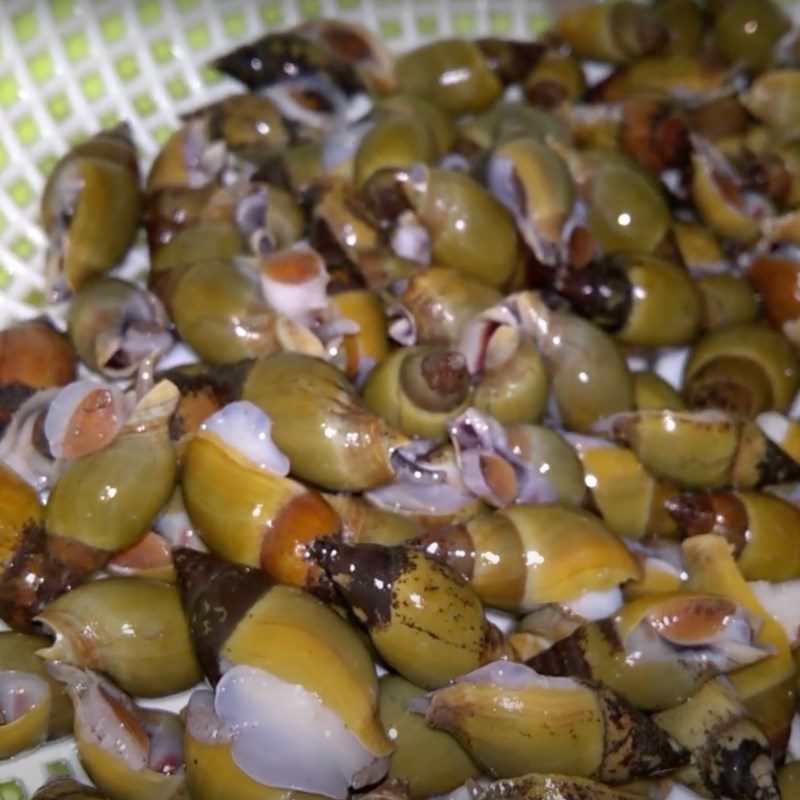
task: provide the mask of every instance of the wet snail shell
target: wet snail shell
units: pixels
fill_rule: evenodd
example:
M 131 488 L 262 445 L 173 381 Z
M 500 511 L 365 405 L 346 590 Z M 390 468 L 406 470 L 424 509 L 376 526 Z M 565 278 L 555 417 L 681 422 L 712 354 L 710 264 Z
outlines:
M 709 534 L 691 537 L 682 543 L 682 553 L 688 577 L 685 588 L 696 591 L 711 592 L 727 598 L 762 618 L 762 623 L 755 640 L 757 644 L 771 647 L 774 653 L 771 657 L 731 673 L 728 677 L 736 696 L 752 719 L 765 734 L 776 757 L 780 758 L 785 750 L 789 735 L 795 696 L 796 666 L 792 659 L 789 639 L 783 626 L 767 612 L 737 566 L 726 540 L 719 536 Z
M 380 98 L 376 105 L 373 114 L 377 121 L 388 118 L 403 117 L 412 118 L 422 121 L 434 140 L 437 152 L 442 155 L 451 150 L 455 142 L 457 133 L 455 124 L 445 110 L 431 102 L 417 95 L 399 93 Z
M 796 800 L 798 790 L 800 781 L 800 767 L 796 761 L 792 761 L 778 768 L 777 775 L 779 789 L 781 797 L 787 800 Z
M 457 344 L 462 330 L 468 320 L 482 311 L 500 302 L 502 296 L 496 289 L 456 269 L 440 266 L 431 266 L 417 271 L 409 279 L 400 297 L 400 301 L 413 318 L 416 332 L 416 343 L 447 346 Z
M 778 796 L 776 776 L 768 741 L 724 683 L 718 680 L 708 683 L 681 705 L 659 713 L 654 717 L 660 726 L 691 751 L 694 763 L 676 774 L 681 781 L 702 792 L 745 800 L 775 800 Z
M 530 774 L 525 776 L 493 782 L 479 793 L 478 800 L 503 800 L 511 796 L 518 800 L 555 800 L 559 798 L 566 800 L 578 800 L 587 794 L 597 800 L 633 800 L 635 795 L 621 789 L 609 787 L 602 783 L 586 778 L 554 774 Z
M 430 347 L 400 348 L 380 362 L 371 372 L 362 391 L 362 397 L 367 407 L 410 436 L 419 436 L 436 442 L 445 439 L 447 421 L 462 412 L 468 406 L 471 391 L 469 374 L 464 356 L 457 351 Z
M 656 372 L 648 370 L 633 372 L 632 376 L 634 387 L 634 405 L 637 410 L 654 409 L 672 409 L 677 410 L 685 408 L 685 403 L 676 389 Z
M 343 540 L 349 543 L 368 542 L 389 545 L 401 544 L 421 533 L 422 527 L 420 523 L 409 516 L 374 506 L 360 496 L 342 493 L 323 493 L 324 498 L 337 514 L 341 522 Z
M 664 259 L 639 255 L 621 257 L 610 261 L 594 263 L 583 269 L 568 272 L 556 281 L 557 290 L 569 299 L 578 312 L 588 317 L 607 330 L 614 332 L 617 339 L 625 344 L 649 347 L 677 346 L 691 342 L 700 329 L 702 311 L 700 294 L 692 277 L 684 268 Z M 663 311 L 667 306 L 674 311 L 667 320 Z
M 790 481 L 800 474 L 798 464 L 766 437 L 754 423 L 719 411 L 692 411 L 646 410 L 617 415 L 599 425 L 613 440 L 625 443 L 632 449 L 646 469 L 655 476 L 689 489 L 711 489 L 731 486 L 744 489 L 758 488 L 765 485 Z
M 461 478 L 468 489 L 492 505 L 500 507 L 516 502 L 560 502 L 566 505 L 579 506 L 583 503 L 586 493 L 583 470 L 579 460 L 568 442 L 552 430 L 538 425 L 516 424 L 505 426 L 474 408 L 470 408 L 450 423 L 450 438 L 456 451 Z
M 177 485 L 168 502 L 153 522 L 151 531 L 142 539 L 131 547 L 117 553 L 108 563 L 107 569 L 111 574 L 124 577 L 134 576 L 159 580 L 170 583 L 175 583 L 176 577 L 172 557 L 172 550 L 177 547 L 187 547 L 204 553 L 207 549 L 188 516 L 181 487 Z
M 605 409 L 623 410 L 633 406 L 633 390 L 630 372 L 616 345 L 610 336 L 593 324 L 569 312 L 548 309 L 540 296 L 533 292 L 523 292 L 516 296 L 514 304 L 523 328 L 533 335 L 545 362 L 550 380 L 552 399 L 561 422 L 568 430 L 587 432 Z
M 173 287 L 187 266 L 205 260 L 217 260 L 226 261 L 246 252 L 247 246 L 238 227 L 233 224 L 225 222 L 209 222 L 203 225 L 194 226 L 178 232 L 172 239 L 157 250 L 151 257 L 148 281 L 149 287 L 170 312 Z
M 149 195 L 147 199 L 143 222 L 147 237 L 149 252 L 154 256 L 180 232 L 198 225 L 203 211 L 211 199 L 219 191 L 215 183 L 209 183 L 199 187 L 185 186 L 166 186 Z
M 744 324 L 754 322 L 759 312 L 759 300 L 757 294 L 742 277 L 726 274 L 703 274 L 695 280 L 703 298 L 704 313 L 703 327 L 709 330 L 728 324 Z M 751 267 L 747 279 L 754 284 L 753 274 L 755 270 Z
M 178 393 L 174 385 L 163 381 L 141 399 L 114 441 L 103 449 L 70 461 L 65 467 L 54 487 L 46 508 L 46 523 L 49 535 L 77 542 L 110 556 L 114 551 L 131 545 L 145 534 L 151 522 L 172 494 L 176 473 L 175 454 L 169 436 L 168 423 L 177 403 Z
M 330 359 L 358 386 L 374 366 L 389 355 L 388 318 L 383 304 L 373 291 L 359 288 L 350 288 L 332 292 L 329 296 L 329 301 L 336 314 L 358 327 L 358 332 L 346 333 L 343 337 L 337 353 Z
M 566 55 L 558 52 L 548 51 L 526 77 L 523 86 L 525 97 L 532 104 L 547 109 L 551 109 L 563 103 L 573 103 L 578 101 L 585 91 L 586 85 L 580 61 L 571 55 Z
M 482 367 L 477 376 L 471 400 L 473 407 L 508 425 L 540 422 L 545 410 L 550 388 L 545 360 L 531 337 L 508 326 L 502 326 L 492 333 L 486 344 Z
M 620 583 L 638 576 L 638 565 L 621 540 L 597 518 L 587 512 L 550 503 L 511 505 L 490 515 L 481 516 L 461 525 L 429 532 L 411 542 L 429 557 L 452 568 L 469 580 L 478 596 L 489 606 L 521 613 L 546 603 L 585 604 L 587 616 L 593 603 L 600 617 L 610 613 L 621 598 L 615 598 Z
M 728 672 L 767 657 L 771 650 L 753 644 L 752 639 L 761 622 L 732 602 L 710 595 L 683 593 L 665 593 L 632 601 L 621 608 L 613 617 L 585 624 L 572 634 L 526 662 L 538 672 L 547 675 L 564 675 L 599 681 L 621 694 L 638 708 L 651 710 L 675 706 L 689 697 L 705 682 L 718 674 Z
M 53 398 L 44 414 L 41 426 L 47 449 L 54 459 L 74 459 L 99 450 L 114 441 L 127 418 L 132 401 L 117 386 L 86 380 L 73 382 L 61 389 Z
M 9 758 L 39 745 L 47 739 L 56 739 L 66 735 L 72 730 L 72 706 L 60 683 L 52 678 L 44 667 L 44 663 L 36 654 L 37 650 L 49 644 L 49 640 L 42 636 L 5 631 L 0 634 L 0 688 L 2 692 L 2 716 L 0 720 L 0 757 Z
M 191 632 L 202 666 L 216 687 L 215 708 L 221 722 L 231 730 L 231 748 L 234 758 L 251 779 L 265 785 L 305 790 L 345 798 L 349 784 L 371 783 L 384 775 L 391 746 L 377 718 L 377 680 L 371 655 L 349 623 L 324 603 L 293 587 L 269 584 L 258 571 L 221 561 L 212 556 L 180 548 L 175 553 L 178 580 Z M 315 758 L 313 770 L 299 754 L 313 748 Z M 246 755 L 253 746 L 259 754 L 255 759 Z M 323 721 L 315 730 L 315 720 Z
M 305 219 L 299 205 L 291 194 L 270 184 L 253 181 L 242 181 L 214 190 L 200 211 L 197 222 L 201 225 L 217 222 L 235 224 L 253 254 L 262 254 L 288 247 L 301 239 L 304 231 Z
M 261 296 L 256 277 L 249 269 L 228 260 L 208 260 L 195 262 L 179 275 L 172 287 L 169 303 L 175 325 L 182 339 L 188 344 L 206 361 L 213 364 L 231 364 L 243 359 L 276 352 L 279 348 L 276 330 L 277 317 Z
M 384 93 L 391 92 L 396 89 L 393 60 L 384 43 L 368 29 L 356 23 L 333 18 L 313 18 L 301 23 L 296 30 L 305 37 L 319 43 L 347 63 L 353 65 L 365 83 L 373 92 Z
M 268 414 L 273 424 L 272 435 L 276 444 L 289 458 L 294 476 L 327 489 L 341 491 L 359 491 L 388 483 L 396 474 L 391 462 L 392 451 L 408 441 L 402 433 L 362 405 L 343 373 L 334 366 L 307 356 L 285 353 L 257 360 L 248 372 L 243 384 L 241 397 L 255 404 Z
M 214 709 L 214 693 L 200 688 L 191 695 L 186 712 L 186 726 L 184 740 L 184 748 L 186 763 L 186 783 L 191 797 L 200 800 L 224 800 L 234 793 L 237 800 L 324 800 L 323 795 L 313 794 L 268 786 L 252 778 L 237 765 L 232 756 L 232 734 L 222 724 Z
M 637 581 L 630 581 L 623 586 L 623 596 L 627 602 L 652 595 L 664 594 L 681 590 L 683 583 L 687 576 L 684 567 L 680 544 L 676 539 L 650 539 L 647 544 L 634 544 L 629 542 L 630 547 L 641 563 L 642 577 Z
M 182 742 L 182 725 L 177 715 L 166 711 L 143 709 L 113 684 L 98 674 L 59 663 L 51 665 L 50 669 L 54 676 L 64 682 L 75 706 L 74 734 L 80 760 L 93 782 L 113 800 L 177 800 L 184 795 L 184 764 Z
M 366 626 L 373 643 L 382 657 L 404 677 L 417 685 L 428 688 L 440 685 L 484 662 L 494 646 L 490 629 L 484 618 L 483 607 L 477 595 L 457 574 L 431 561 L 419 551 L 404 546 L 388 547 L 372 544 L 346 544 L 333 539 L 320 539 L 310 545 L 312 557 L 322 566 L 353 612 Z
M 398 449 L 392 459 L 396 474 L 391 482 L 364 493 L 367 502 L 378 509 L 400 515 L 423 529 L 432 529 L 445 524 L 468 520 L 485 512 L 486 508 L 484 501 L 467 487 L 457 453 L 451 444 L 443 444 L 431 451 L 420 454 L 414 452 L 414 444 Z M 420 446 L 427 450 L 428 446 L 423 441 Z
M 608 255 L 632 250 L 651 254 L 662 241 L 667 232 L 669 224 L 669 210 L 660 185 L 647 172 L 631 161 L 619 156 L 599 159 L 592 172 L 588 213 L 588 225 L 602 251 Z
M 688 161 L 691 149 L 689 135 L 690 123 L 678 105 L 655 94 L 642 93 L 631 97 L 623 104 L 619 133 L 620 146 L 641 165 L 659 172 L 671 168 L 683 168 Z
M 770 59 L 774 46 L 791 25 L 781 9 L 771 0 L 762 3 L 751 0 L 733 0 L 722 5 L 715 17 L 712 32 L 713 42 L 719 54 L 732 63 L 740 63 L 752 69 L 762 68 Z
M 424 696 L 425 690 L 415 686 L 398 675 L 386 675 L 379 681 L 379 713 L 384 729 L 391 732 L 394 749 L 389 766 L 388 778 L 402 778 L 406 780 L 409 795 L 413 798 L 423 798 L 440 795 L 452 791 L 469 779 L 479 777 L 480 771 L 454 739 L 446 733 L 429 728 L 422 717 L 408 710 L 408 702 Z
M 529 667 L 511 662 L 495 662 L 457 679 L 454 683 L 433 692 L 422 702 L 413 706 L 432 727 L 449 732 L 488 773 L 495 777 L 513 777 L 532 772 L 558 772 L 616 783 L 635 777 L 661 773 L 686 764 L 689 755 L 646 715 L 606 688 L 569 678 L 542 677 Z
M 152 197 L 158 191 L 169 188 L 178 187 L 192 190 L 201 188 L 217 181 L 229 161 L 224 143 L 211 140 L 207 120 L 199 118 L 187 122 L 183 126 L 170 136 L 157 155 L 148 174 L 145 187 L 148 195 Z
M 751 263 L 746 274 L 747 280 L 760 295 L 765 313 L 769 321 L 783 332 L 795 345 L 800 338 L 800 333 L 796 329 L 800 311 L 796 297 L 797 291 L 796 287 L 800 276 L 800 269 L 796 260 L 790 257 L 790 253 L 784 254 L 778 252 L 773 254 L 760 254 Z
M 800 457 L 800 423 L 776 412 L 766 412 L 759 415 L 756 419 L 758 425 L 767 437 L 792 458 L 796 460 Z
M 564 142 L 569 140 L 569 130 L 567 125 L 555 115 L 547 112 L 523 102 L 505 102 L 496 105 L 473 118 L 461 121 L 459 125 L 459 135 L 457 147 L 467 155 L 474 154 L 475 150 L 487 151 L 518 138 L 536 138 L 544 142 Z M 480 162 L 478 162 L 476 172 L 481 173 Z
M 723 537 L 731 546 L 739 569 L 747 580 L 785 581 L 800 577 L 800 510 L 793 504 L 771 494 L 748 491 L 721 491 L 680 495 L 667 501 L 667 508 L 678 523 L 682 534 L 686 536 L 700 535 L 712 533 Z
M 564 252 L 566 240 L 564 229 L 573 208 L 575 193 L 572 177 L 566 164 L 556 151 L 534 137 L 516 138 L 501 144 L 492 153 L 488 168 L 488 184 L 493 193 L 512 213 L 525 240 L 542 263 L 550 265 L 557 263 Z
M 208 120 L 209 139 L 224 141 L 228 151 L 259 165 L 287 146 L 291 137 L 285 121 L 275 103 L 267 97 L 248 93 L 231 95 L 212 105 L 201 110 L 200 115 Z
M 47 739 L 56 739 L 68 734 L 72 728 L 72 705 L 62 685 L 49 674 L 45 668 L 45 662 L 36 654 L 40 649 L 49 645 L 50 641 L 44 636 L 13 631 L 0 632 L 0 669 L 5 673 L 12 673 L 20 676 L 29 675 L 37 677 L 45 681 L 49 695 L 49 714 L 39 724 L 45 725 L 41 730 Z M 12 733 L 10 737 L 4 734 L 7 746 L 9 737 L 12 742 L 18 734 Z M 9 721 L 6 714 L 10 706 L 6 704 L 4 713 L 6 726 Z M 13 683 L 13 679 L 4 685 L 7 690 Z M 7 702 L 12 698 L 6 696 Z
M 506 209 L 476 181 L 464 173 L 418 165 L 409 172 L 410 179 L 403 182 L 402 187 L 419 220 L 430 235 L 432 257 L 439 264 L 459 269 L 494 286 L 499 286 L 509 278 L 517 256 L 517 239 L 515 227 Z M 491 250 L 487 251 L 485 242 L 492 242 Z
M 590 6 L 573 9 L 562 14 L 557 18 L 554 28 L 555 33 L 570 46 L 572 52 L 580 58 L 587 58 L 613 62 L 623 62 L 659 51 L 666 45 L 669 37 L 668 29 L 653 10 L 630 2 L 623 2 L 607 8 Z
M 95 570 L 103 566 L 117 550 L 131 546 L 146 534 L 150 523 L 169 498 L 174 484 L 176 465 L 167 423 L 177 401 L 177 389 L 167 382 L 163 382 L 142 398 L 112 444 L 66 463 L 43 511 L 33 489 L 9 470 L 2 472 L 4 492 L 15 511 L 7 516 L 4 555 L 5 570 L 0 585 L 0 604 L 3 619 L 12 627 L 23 630 L 29 627 L 33 616 L 62 593 L 83 582 Z
M 322 37 L 311 37 L 313 27 L 307 32 L 300 28 L 281 33 L 270 33 L 225 54 L 212 63 L 215 68 L 241 82 L 251 91 L 266 88 L 286 81 L 288 76 L 306 77 L 326 74 L 339 89 L 348 95 L 362 93 L 365 87 L 359 75 L 352 65 L 329 48 Z
M 396 63 L 396 75 L 399 86 L 404 93 L 421 96 L 455 116 L 484 110 L 497 100 L 503 89 L 502 81 L 492 70 L 477 43 L 454 39 L 447 39 L 421 46 L 400 57 Z M 458 75 L 460 79 L 446 84 L 441 78 L 450 73 Z
M 683 381 L 684 393 L 690 405 L 695 408 L 718 408 L 750 417 L 769 410 L 786 411 L 794 399 L 800 384 L 800 374 L 795 353 L 789 341 L 780 333 L 762 324 L 753 323 L 745 325 L 729 325 L 709 332 L 695 343 L 684 368 Z
M 270 437 L 271 421 L 260 409 L 243 400 L 226 406 L 208 418 L 186 446 L 182 460 L 182 485 L 188 513 L 205 543 L 214 552 L 230 561 L 260 568 L 272 579 L 304 587 L 319 579 L 319 571 L 305 557 L 303 544 L 317 537 L 336 533 L 341 529 L 337 514 L 318 493 L 287 477 L 290 461 L 274 445 Z
M 39 651 L 39 655 L 49 661 L 62 661 L 80 667 L 104 672 L 123 690 L 139 696 L 159 697 L 189 688 L 198 680 L 200 673 L 192 648 L 177 589 L 167 583 L 132 577 L 93 581 L 76 588 L 46 606 L 37 619 L 56 636 L 54 644 Z
M 692 160 L 691 191 L 692 199 L 703 220 L 715 233 L 743 244 L 753 243 L 761 233 L 761 222 L 768 210 L 765 203 L 755 195 L 742 190 L 740 177 L 725 157 L 709 143 L 695 139 Z
M 47 738 L 52 699 L 51 690 L 44 678 L 31 673 L 2 669 L 0 673 L 0 710 L 2 714 L 0 721 L 0 757 L 7 759 L 35 748 L 42 744 Z
M 100 277 L 84 284 L 76 293 L 67 315 L 68 336 L 84 364 L 103 375 L 114 379 L 130 377 L 142 367 L 151 366 L 161 355 L 171 348 L 173 341 L 169 332 L 166 313 L 159 300 L 142 287 L 116 278 Z
M 678 493 L 677 487 L 666 481 L 655 478 L 633 451 L 602 439 L 568 434 L 567 437 L 581 461 L 586 477 L 586 484 L 590 491 L 596 507 L 607 524 L 619 535 L 637 539 L 650 535 L 670 536 L 675 532 L 675 523 L 663 509 L 664 499 Z
M 703 224 L 693 221 L 673 220 L 671 228 L 671 238 L 675 253 L 691 273 L 701 278 L 707 275 L 716 277 L 727 274 L 729 265 L 721 243 L 716 235 Z
M 64 385 L 72 381 L 76 373 L 76 361 L 75 354 L 66 337 L 56 329 L 48 319 L 44 317 L 14 324 L 0 332 L 0 401 L 2 405 L 0 413 L 0 423 L 6 421 L 35 390 Z
M 383 169 L 407 169 L 416 163 L 429 164 L 433 163 L 437 155 L 434 138 L 424 123 L 415 118 L 398 116 L 376 123 L 363 137 L 356 153 L 353 166 L 355 183 L 361 186 L 375 173 Z
M 380 251 L 381 242 L 379 224 L 371 209 L 358 192 L 357 187 L 348 180 L 336 179 L 319 188 L 312 210 L 312 229 L 316 245 L 320 247 L 320 240 L 326 243 L 327 249 L 333 249 L 337 258 L 344 258 L 358 265 Z M 378 176 L 388 174 L 380 170 Z
M 113 129 L 102 132 L 75 147 L 59 160 L 49 175 L 42 198 L 41 215 L 48 239 L 47 278 L 49 293 L 56 298 L 62 298 L 74 291 L 91 276 L 107 270 L 119 262 L 132 243 L 137 231 L 142 202 L 136 154 L 128 126 L 121 125 Z M 100 227 L 94 224 L 99 213 L 106 223 Z
M 658 91 L 685 97 L 701 97 L 723 87 L 730 75 L 721 65 L 688 55 L 676 54 L 658 54 L 642 58 L 621 66 L 587 93 L 591 99 L 604 102 L 617 102 L 644 91 Z
M 240 389 L 239 384 L 240 374 L 246 369 L 247 361 L 230 367 L 213 366 L 209 367 L 199 364 L 190 364 L 157 373 L 158 380 L 168 380 L 175 385 L 180 395 L 176 409 L 170 421 L 170 436 L 175 441 L 180 441 L 184 435 L 198 429 L 206 419 L 221 408 L 234 400 Z
M 32 547 L 31 540 L 42 541 L 45 536 L 42 526 L 44 512 L 35 489 L 10 468 L 2 464 L 0 468 L 0 541 L 2 545 L 0 552 L 0 564 L 2 571 L 0 578 L 0 615 L 5 623 L 15 629 L 27 630 L 35 610 L 31 613 L 26 607 L 28 602 L 35 602 L 36 592 L 28 592 L 28 596 L 20 597 L 17 587 L 21 575 L 25 575 L 25 563 L 31 556 L 27 553 Z

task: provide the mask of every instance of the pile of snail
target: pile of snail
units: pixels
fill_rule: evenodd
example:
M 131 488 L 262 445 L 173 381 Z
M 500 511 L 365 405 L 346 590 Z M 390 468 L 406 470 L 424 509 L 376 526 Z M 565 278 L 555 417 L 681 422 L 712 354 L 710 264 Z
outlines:
M 9 629 L 0 634 L 0 757 L 8 758 L 70 733 L 95 790 L 64 778 L 42 787 L 35 798 L 135 800 L 418 800 L 663 800 L 668 796 L 769 800 L 800 798 L 800 726 L 794 724 L 800 680 L 800 422 L 790 416 L 800 382 L 800 33 L 772 0 L 660 0 L 594 4 L 564 13 L 538 41 L 441 39 L 394 58 L 368 30 L 320 18 L 233 50 L 213 64 L 247 89 L 189 115 L 157 155 L 144 181 L 128 127 L 104 131 L 69 151 L 51 171 L 42 202 L 49 296 L 69 301 L 65 332 L 45 318 L 15 323 L 0 333 L 0 616 Z M 147 286 L 109 275 L 142 232 L 151 256 Z M 197 687 L 180 715 L 139 703 Z M 679 380 L 665 380 L 665 365 L 677 363 Z

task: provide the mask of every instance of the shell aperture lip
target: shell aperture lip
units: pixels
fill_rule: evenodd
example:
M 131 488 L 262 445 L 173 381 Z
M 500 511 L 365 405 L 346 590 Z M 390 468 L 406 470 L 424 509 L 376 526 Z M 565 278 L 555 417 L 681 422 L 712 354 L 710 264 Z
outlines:
M 271 436 L 272 422 L 266 413 L 249 401 L 237 401 L 229 404 L 210 416 L 201 426 L 201 430 L 211 433 L 236 450 L 245 458 L 257 466 L 269 472 L 282 476 L 288 475 L 290 468 L 289 458 L 276 446 Z
M 388 759 L 373 756 L 333 711 L 327 708 L 317 696 L 300 685 L 288 683 L 263 670 L 237 664 L 225 673 L 217 686 L 215 700 L 216 715 L 231 735 L 233 761 L 251 778 L 267 786 L 319 794 L 343 800 L 348 797 L 348 788 L 368 785 L 380 779 L 388 767 Z
M 49 688 L 46 682 L 39 676 L 29 673 L 12 670 L 1 670 L 0 675 L 0 724 L 9 724 L 21 718 L 35 706 L 42 702 L 49 693 Z

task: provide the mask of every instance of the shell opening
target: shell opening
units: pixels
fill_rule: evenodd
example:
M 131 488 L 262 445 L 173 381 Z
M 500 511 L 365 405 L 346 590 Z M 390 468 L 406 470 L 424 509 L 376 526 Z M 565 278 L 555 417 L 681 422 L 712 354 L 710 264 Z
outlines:
M 449 514 L 456 513 L 473 501 L 473 497 L 462 485 L 455 462 L 433 464 L 426 461 L 424 456 L 398 449 L 391 454 L 391 463 L 396 475 L 395 480 L 387 485 L 365 492 L 364 497 L 374 506 L 399 513 L 416 513 Z
M 269 416 L 257 406 L 248 401 L 237 401 L 227 405 L 207 418 L 199 429 L 212 434 L 259 468 L 277 475 L 286 476 L 290 470 L 289 458 L 274 444 L 271 433 L 272 422 Z
M 608 617 L 615 613 L 623 604 L 623 595 L 619 586 L 614 586 L 606 590 L 590 591 L 585 592 L 577 598 L 563 602 L 558 603 L 567 613 L 578 616 L 588 621 L 594 621 Z
M 267 786 L 310 792 L 345 800 L 350 786 L 361 786 L 382 778 L 388 767 L 388 759 L 376 759 L 345 726 L 341 719 L 323 704 L 317 695 L 299 685 L 286 682 L 264 671 L 238 664 L 225 673 L 216 689 L 215 710 L 220 722 L 231 731 L 233 761 L 251 778 Z
M 165 775 L 174 774 L 183 770 L 182 727 L 177 717 L 169 712 L 144 710 L 138 707 L 133 701 L 110 682 L 96 673 L 60 663 L 52 663 L 45 666 L 53 676 L 64 683 L 72 699 L 75 710 L 75 734 L 77 739 L 87 741 L 123 762 L 132 771 L 150 770 Z
M 471 408 L 450 423 L 450 437 L 456 452 L 464 485 L 475 495 L 497 506 L 503 506 L 515 502 L 551 502 L 557 499 L 557 492 L 552 482 L 541 469 L 535 469 L 517 444 L 510 442 L 505 428 L 489 416 Z
M 91 670 L 84 670 L 61 663 L 47 664 L 47 670 L 56 678 L 64 683 L 75 707 L 75 737 L 87 741 L 123 762 L 132 771 L 150 770 L 165 775 L 171 775 L 183 770 L 183 728 L 176 715 L 165 711 L 151 711 L 140 708 L 123 692 L 106 679 Z
M 328 300 L 326 292 L 329 278 L 324 261 L 317 252 L 307 247 L 293 247 L 262 258 L 260 265 L 261 285 L 266 300 L 272 309 L 294 320 L 306 322 L 312 314 L 328 307 Z
M 99 450 L 114 440 L 122 425 L 126 412 L 124 395 L 117 387 L 89 380 L 81 380 L 69 384 L 61 389 L 50 404 L 44 419 L 44 433 L 53 457 L 72 459 Z
M 54 213 L 45 221 L 48 237 L 46 261 L 45 294 L 50 302 L 57 302 L 69 296 L 71 289 L 63 275 L 64 260 L 67 236 L 71 221 L 77 207 L 84 185 L 78 164 L 74 161 L 65 165 L 58 176 L 53 189 L 56 200 Z
M 685 597 L 669 598 L 651 610 L 625 639 L 624 645 L 627 653 L 639 660 L 660 660 L 678 657 L 685 663 L 691 663 L 698 667 L 711 666 L 717 671 L 724 672 L 753 663 L 764 658 L 772 652 L 770 648 L 754 644 L 754 636 L 760 626 L 760 620 L 741 607 L 728 600 L 714 596 L 691 596 Z
M 419 221 L 415 214 L 411 211 L 406 210 L 400 214 L 391 237 L 391 248 L 395 255 L 426 266 L 431 263 L 432 244 L 430 235 L 427 230 Z
M 41 677 L 28 673 L 11 670 L 2 670 L 0 674 L 0 725 L 9 724 L 21 718 L 46 698 L 50 690 L 46 682 Z
M 182 145 L 182 157 L 187 170 L 187 180 L 189 188 L 198 188 L 203 187 L 223 171 L 227 165 L 227 150 L 224 142 L 210 142 L 208 138 L 208 130 L 206 121 L 202 119 L 197 119 L 186 123 Z
M 50 405 L 59 393 L 59 388 L 41 390 L 33 395 L 20 406 L 14 414 L 0 441 L 0 459 L 39 491 L 46 489 L 54 478 L 54 460 L 47 450 L 46 441 L 42 439 L 42 421 Z

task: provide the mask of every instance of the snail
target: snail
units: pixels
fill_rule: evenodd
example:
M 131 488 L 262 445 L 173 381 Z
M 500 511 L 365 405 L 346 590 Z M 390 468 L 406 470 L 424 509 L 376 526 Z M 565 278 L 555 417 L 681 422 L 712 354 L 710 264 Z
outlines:
M 48 241 L 46 268 L 49 292 L 54 299 L 62 299 L 79 288 L 89 277 L 104 272 L 119 262 L 132 243 L 137 230 L 142 202 L 137 158 L 129 127 L 124 124 L 110 130 L 104 131 L 77 145 L 59 160 L 49 175 L 42 198 L 41 214 Z M 101 227 L 94 224 L 98 214 L 106 221 Z
M 184 547 L 174 552 L 179 587 L 198 658 L 215 691 L 197 690 L 190 701 L 186 742 L 189 788 L 205 797 L 218 797 L 219 786 L 242 786 L 242 792 L 255 793 L 255 786 L 297 790 L 345 800 L 348 787 L 371 785 L 386 773 L 391 746 L 377 718 L 377 682 L 372 659 L 363 641 L 349 623 L 327 605 L 294 587 L 268 583 L 257 570 L 229 563 Z
M 412 707 L 433 727 L 449 732 L 490 775 L 503 778 L 515 777 L 530 772 L 557 772 L 616 783 L 635 777 L 656 774 L 686 765 L 689 754 L 648 717 L 608 689 L 571 678 L 553 678 L 541 676 L 528 666 L 515 663 L 495 662 L 459 678 L 452 684 L 436 690 Z

